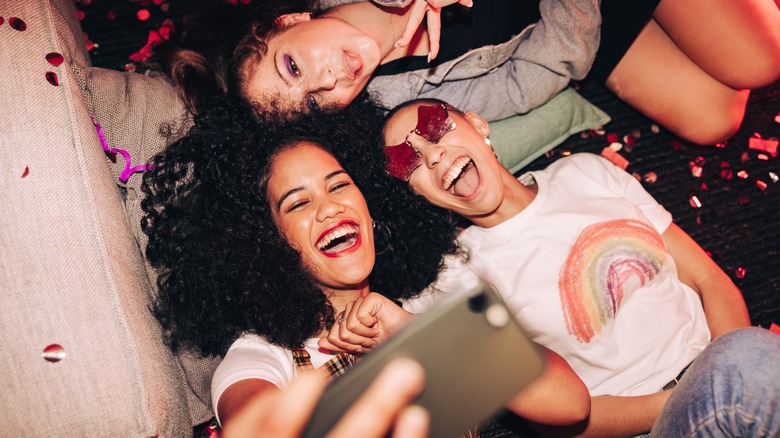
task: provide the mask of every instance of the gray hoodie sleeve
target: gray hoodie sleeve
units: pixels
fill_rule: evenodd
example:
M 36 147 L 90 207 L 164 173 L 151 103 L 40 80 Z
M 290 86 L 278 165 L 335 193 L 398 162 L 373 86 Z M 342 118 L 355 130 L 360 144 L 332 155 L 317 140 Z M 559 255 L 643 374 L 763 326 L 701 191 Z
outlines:
M 419 97 L 440 98 L 463 110 L 472 110 L 491 121 L 526 112 L 548 101 L 572 81 L 584 78 L 592 65 L 599 43 L 601 19 L 598 0 L 542 0 L 540 6 L 541 20 L 507 43 L 473 50 L 459 58 L 431 69 L 396 75 L 375 77 L 369 84 L 369 91 L 384 107 L 391 108 L 405 101 Z

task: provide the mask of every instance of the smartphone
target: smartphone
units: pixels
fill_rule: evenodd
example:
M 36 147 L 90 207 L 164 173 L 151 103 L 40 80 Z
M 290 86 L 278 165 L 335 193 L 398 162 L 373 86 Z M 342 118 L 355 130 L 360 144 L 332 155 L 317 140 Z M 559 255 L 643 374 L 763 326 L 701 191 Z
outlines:
M 426 386 L 415 402 L 427 409 L 430 414 L 430 437 L 457 437 L 497 413 L 501 407 L 523 388 L 541 374 L 544 364 L 542 357 L 517 324 L 493 288 L 471 275 L 464 280 L 462 290 L 437 305 L 429 312 L 419 316 L 373 351 L 367 354 L 348 371 L 330 384 L 318 403 L 303 436 L 308 438 L 323 437 L 367 388 L 384 366 L 390 361 L 399 357 L 413 358 L 425 368 Z

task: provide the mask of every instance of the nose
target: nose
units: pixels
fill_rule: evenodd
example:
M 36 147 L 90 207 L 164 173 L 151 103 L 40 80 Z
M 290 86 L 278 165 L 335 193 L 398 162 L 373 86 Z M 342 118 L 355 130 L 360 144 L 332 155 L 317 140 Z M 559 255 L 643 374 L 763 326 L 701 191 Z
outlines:
M 337 76 L 333 72 L 332 68 L 323 68 L 315 78 L 313 83 L 311 87 L 312 91 L 328 91 L 332 90 L 336 87 L 338 80 Z
M 444 147 L 435 143 L 430 143 L 421 138 L 417 138 L 411 141 L 413 146 L 416 149 L 422 158 L 425 164 L 428 168 L 433 169 L 442 159 L 445 153 Z
M 321 222 L 331 218 L 335 217 L 339 214 L 345 212 L 344 206 L 339 202 L 328 196 L 319 202 L 317 210 L 317 220 Z

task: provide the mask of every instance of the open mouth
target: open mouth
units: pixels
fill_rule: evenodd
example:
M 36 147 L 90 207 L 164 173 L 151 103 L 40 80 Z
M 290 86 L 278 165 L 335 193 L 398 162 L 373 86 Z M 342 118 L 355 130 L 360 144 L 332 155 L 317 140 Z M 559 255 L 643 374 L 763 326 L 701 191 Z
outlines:
M 329 230 L 319 238 L 315 245 L 318 250 L 327 255 L 337 255 L 355 246 L 359 241 L 359 228 L 356 223 L 346 222 L 339 225 Z
M 477 169 L 472 160 L 468 157 L 464 156 L 456 160 L 445 175 L 441 183 L 442 189 L 456 196 L 463 197 L 468 197 L 476 192 L 479 182 L 479 174 Z

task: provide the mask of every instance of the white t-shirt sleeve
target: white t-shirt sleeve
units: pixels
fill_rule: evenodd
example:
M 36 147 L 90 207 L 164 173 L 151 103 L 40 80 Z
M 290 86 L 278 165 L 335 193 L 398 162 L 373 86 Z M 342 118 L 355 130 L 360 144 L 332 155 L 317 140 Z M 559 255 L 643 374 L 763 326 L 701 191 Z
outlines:
M 221 396 L 229 386 L 239 381 L 249 379 L 258 379 L 265 380 L 281 388 L 286 387 L 292 381 L 294 370 L 293 360 L 289 351 L 281 347 L 270 344 L 257 335 L 245 334 L 233 343 L 212 377 L 211 388 L 212 405 L 216 416 L 218 403 Z
M 419 295 L 413 298 L 402 301 L 403 308 L 407 311 L 414 314 L 420 314 L 428 311 L 443 300 L 460 290 L 464 280 L 464 276 L 476 276 L 469 269 L 463 261 L 460 255 L 446 255 L 444 261 L 444 268 L 437 278 L 435 282 L 430 285 Z

